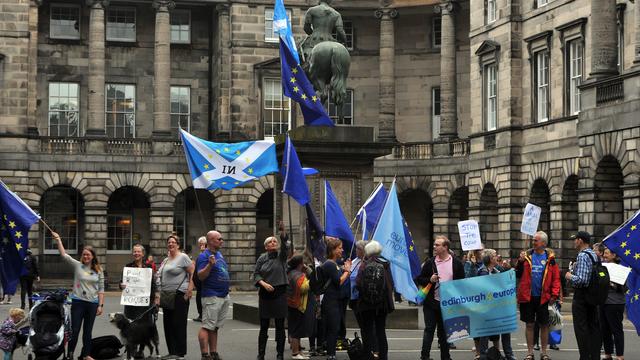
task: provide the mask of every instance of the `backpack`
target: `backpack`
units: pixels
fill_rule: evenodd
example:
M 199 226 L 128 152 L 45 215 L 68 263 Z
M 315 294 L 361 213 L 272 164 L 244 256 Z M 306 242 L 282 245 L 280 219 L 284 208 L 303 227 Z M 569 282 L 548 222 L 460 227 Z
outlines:
M 358 332 L 354 332 L 354 339 L 350 341 L 347 349 L 347 353 L 350 360 L 370 360 L 371 357 L 367 356 L 364 349 L 363 344 L 361 340 L 358 336 Z
M 310 291 L 317 295 L 321 295 L 325 293 L 330 284 L 330 280 L 325 275 L 321 265 L 316 267 L 309 276 L 310 286 Z
M 504 358 L 501 354 L 499 350 L 499 349 L 494 346 L 493 346 L 489 348 L 486 355 L 486 359 L 489 360 L 503 360 Z
M 383 265 L 377 261 L 373 260 L 366 263 L 366 264 L 362 270 L 363 272 L 361 282 L 361 287 L 359 290 L 359 296 L 362 301 L 368 304 L 380 304 L 385 300 L 386 292 L 385 270 Z
M 605 303 L 608 295 L 610 283 L 610 278 L 608 270 L 601 262 L 599 259 L 597 261 L 589 252 L 585 252 L 590 258 L 592 262 L 592 270 L 589 284 L 586 290 L 586 302 L 592 305 L 601 305 Z
M 119 357 L 119 349 L 123 347 L 122 343 L 120 341 L 117 336 L 113 335 L 107 335 L 94 338 L 91 341 L 91 356 L 95 359 L 111 359 Z

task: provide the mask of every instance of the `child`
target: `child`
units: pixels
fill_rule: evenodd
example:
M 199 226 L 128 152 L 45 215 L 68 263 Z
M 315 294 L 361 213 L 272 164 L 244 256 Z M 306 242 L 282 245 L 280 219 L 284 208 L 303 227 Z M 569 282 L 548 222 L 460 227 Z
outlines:
M 25 317 L 25 311 L 19 308 L 12 308 L 9 312 L 9 317 L 3 323 L 0 328 L 0 349 L 2 349 L 4 353 L 3 360 L 11 360 L 14 347 L 16 341 L 19 324 Z

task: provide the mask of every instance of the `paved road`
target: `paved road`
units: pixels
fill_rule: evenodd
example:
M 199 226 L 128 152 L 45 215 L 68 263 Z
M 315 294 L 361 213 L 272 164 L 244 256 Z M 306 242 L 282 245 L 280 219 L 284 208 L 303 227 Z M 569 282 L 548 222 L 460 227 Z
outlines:
M 232 320 L 227 322 L 221 333 L 220 342 L 220 352 L 225 360 L 251 360 L 255 359 L 257 343 L 258 326 L 238 321 Z M 390 348 L 390 360 L 419 360 L 422 335 L 422 330 L 390 330 L 387 332 Z M 565 322 L 564 339 L 560 351 L 551 350 L 549 354 L 554 360 L 578 360 L 578 356 L 576 343 L 569 314 Z M 640 359 L 640 341 L 631 325 L 625 320 L 626 359 Z M 188 339 L 189 351 L 187 358 L 191 360 L 199 360 L 199 348 L 196 335 L 199 328 L 199 323 L 188 321 Z M 457 343 L 458 349 L 452 351 L 452 358 L 456 360 L 465 359 L 474 359 L 471 350 L 474 343 L 470 340 L 464 340 Z M 97 319 L 94 329 L 94 336 L 117 334 L 115 327 L 110 324 L 107 316 L 103 315 Z M 512 344 L 516 352 L 516 356 L 521 360 L 526 354 L 525 336 L 522 327 L 512 337 Z M 119 304 L 119 296 L 115 294 L 108 294 L 105 306 L 105 313 L 120 311 L 122 308 Z M 268 346 L 268 360 L 275 359 L 275 350 L 274 333 L 270 330 L 270 340 Z M 158 323 L 161 340 L 161 356 L 167 353 L 160 319 Z M 9 308 L 13 305 L 0 305 L 0 319 L 6 319 Z M 27 359 L 26 352 L 19 348 L 14 355 L 15 360 Z M 195 301 L 191 301 L 190 318 L 196 313 Z M 338 360 L 344 360 L 348 359 L 346 352 L 338 352 Z M 431 357 L 437 360 L 439 356 L 435 343 Z M 288 350 L 285 354 L 285 359 L 291 357 Z M 303 345 L 308 347 L 308 343 L 303 339 Z M 79 355 L 80 343 L 75 353 Z M 354 329 L 350 329 L 348 333 L 353 334 Z

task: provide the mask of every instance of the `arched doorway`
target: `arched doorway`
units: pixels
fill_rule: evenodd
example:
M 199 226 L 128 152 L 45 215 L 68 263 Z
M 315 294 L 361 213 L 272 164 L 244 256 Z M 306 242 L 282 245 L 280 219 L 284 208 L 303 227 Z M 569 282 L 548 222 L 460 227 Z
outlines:
M 452 249 L 459 255 L 461 255 L 461 245 L 459 233 L 457 225 L 458 221 L 467 220 L 469 216 L 468 208 L 469 206 L 469 192 L 468 187 L 464 186 L 455 190 L 450 199 L 448 209 L 448 218 L 449 222 L 448 231 Z
M 431 257 L 433 250 L 431 244 L 433 237 L 433 205 L 430 196 L 422 190 L 418 189 L 413 189 L 402 192 L 399 197 L 401 211 L 406 221 L 411 232 L 418 255 L 422 261 L 427 255 Z
M 538 225 L 538 230 L 544 231 L 549 236 L 551 236 L 550 215 L 550 193 L 546 182 L 542 179 L 536 179 L 531 190 L 529 201 L 529 203 L 539 206 L 541 209 L 541 213 Z M 549 238 L 548 247 L 556 247 L 557 243 L 555 243 L 556 239 Z
M 480 235 L 485 248 L 492 248 L 498 250 L 497 248 L 499 237 L 498 201 L 497 192 L 493 184 L 488 182 L 483 188 L 480 199 Z
M 606 236 L 617 228 L 624 220 L 623 191 L 621 187 L 623 184 L 623 176 L 621 168 L 616 158 L 612 156 L 605 156 L 598 164 L 596 171 L 594 190 L 594 227 L 593 236 L 595 241 L 602 241 Z
M 558 245 L 562 261 L 561 265 L 563 269 L 567 269 L 569 263 L 577 254 L 573 245 L 573 240 L 570 239 L 571 235 L 577 231 L 579 226 L 578 209 L 578 191 L 579 178 L 575 174 L 567 178 L 563 187 L 561 207 L 562 225 L 562 239 L 559 239 Z
M 66 250 L 70 254 L 76 254 L 85 241 L 84 234 L 85 219 L 83 198 L 79 191 L 69 186 L 64 185 L 60 185 L 47 189 L 41 197 L 40 204 L 41 216 L 53 230 L 59 233 L 61 237 Z M 50 233 L 45 227 L 41 227 L 41 235 L 43 255 L 40 262 L 40 272 L 48 275 L 53 278 L 69 274 L 69 270 L 66 265 L 61 263 L 56 244 L 53 240 Z
M 149 209 L 150 205 L 146 193 L 137 187 L 129 186 L 124 186 L 112 193 L 108 200 L 107 221 L 107 251 L 114 254 L 121 253 L 129 254 L 133 244 L 140 243 L 148 246 L 150 237 L 149 218 Z
M 210 230 L 214 229 L 215 223 L 215 200 L 212 194 L 208 191 L 204 189 L 196 189 L 189 187 L 176 196 L 174 206 L 174 221 L 173 226 L 174 230 L 183 241 L 184 251 L 194 256 L 199 253 L 197 242 L 198 238 L 205 235 Z
M 255 252 L 256 258 L 265 251 L 264 246 L 264 240 L 268 237 L 274 234 L 274 193 L 273 189 L 268 189 L 260 197 L 256 205 L 256 235 Z

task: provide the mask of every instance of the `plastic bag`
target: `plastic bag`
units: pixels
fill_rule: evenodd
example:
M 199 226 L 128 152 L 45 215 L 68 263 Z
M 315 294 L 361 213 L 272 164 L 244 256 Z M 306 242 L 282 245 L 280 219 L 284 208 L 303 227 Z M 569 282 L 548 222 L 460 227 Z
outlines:
M 562 315 L 560 311 L 560 306 L 557 302 L 548 306 L 549 316 L 549 320 L 550 332 L 556 330 L 561 330 L 562 328 Z

